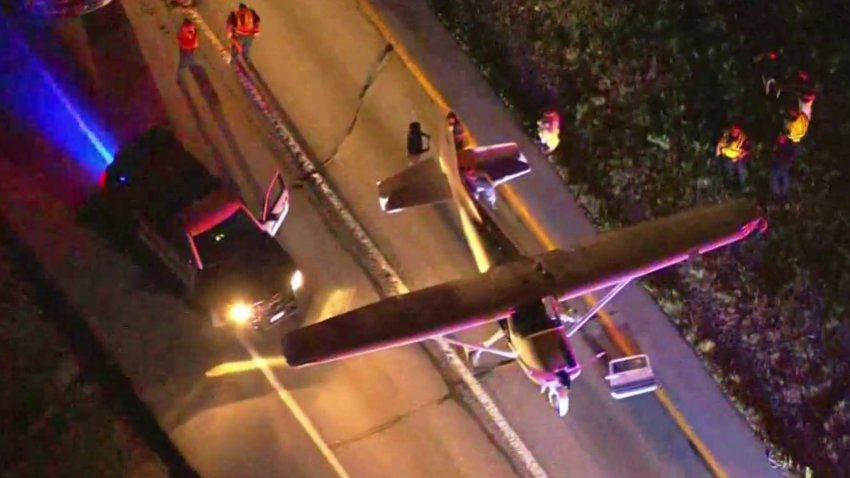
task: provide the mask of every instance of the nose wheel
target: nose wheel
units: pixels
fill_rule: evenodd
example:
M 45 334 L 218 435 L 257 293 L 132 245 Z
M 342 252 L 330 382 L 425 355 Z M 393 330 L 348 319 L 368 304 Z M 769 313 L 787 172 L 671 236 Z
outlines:
M 472 350 L 467 350 L 467 358 L 469 362 L 473 368 L 477 368 L 479 366 L 481 357 L 483 352 L 479 350 L 470 351 Z
M 559 417 L 565 417 L 569 410 L 569 390 L 565 387 L 558 385 L 550 385 L 542 388 L 542 392 L 546 394 L 550 405 L 557 413 Z

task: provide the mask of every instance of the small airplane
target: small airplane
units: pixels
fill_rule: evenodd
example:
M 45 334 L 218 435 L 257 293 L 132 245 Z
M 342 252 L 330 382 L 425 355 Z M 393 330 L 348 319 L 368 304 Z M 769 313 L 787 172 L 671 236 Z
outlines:
M 741 240 L 767 226 L 761 210 L 751 201 L 737 200 L 718 205 L 707 206 L 603 234 L 567 250 L 556 250 L 499 264 L 474 276 L 433 286 L 383 300 L 288 333 L 282 339 L 282 352 L 290 366 L 296 367 L 319 364 L 436 338 L 464 348 L 474 367 L 484 352 L 516 361 L 561 417 L 569 411 L 569 390 L 582 369 L 569 340 L 629 283 L 640 277 Z M 471 190 L 461 176 L 461 169 L 473 168 L 497 185 L 527 174 L 530 168 L 514 143 L 468 149 L 455 155 L 452 142 L 440 140 L 439 158 L 419 162 L 378 184 L 380 203 L 385 211 L 392 212 L 436 202 L 453 201 L 461 214 L 478 215 L 478 209 L 469 203 Z M 608 379 L 613 398 L 620 399 L 654 391 L 658 386 L 647 356 L 641 354 L 610 361 Z M 578 320 L 563 312 L 562 303 L 576 297 L 608 288 L 603 298 Z M 481 345 L 460 340 L 455 334 L 496 320 L 501 327 Z M 505 338 L 509 349 L 495 348 L 495 343 Z

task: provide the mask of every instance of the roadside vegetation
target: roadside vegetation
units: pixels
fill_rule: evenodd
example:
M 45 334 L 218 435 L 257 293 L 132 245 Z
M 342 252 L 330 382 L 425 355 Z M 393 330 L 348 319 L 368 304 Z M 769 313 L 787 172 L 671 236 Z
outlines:
M 98 388 L 82 381 L 75 359 L 37 305 L 30 298 L 33 294 L 29 285 L 15 277 L 11 269 L 7 246 L 1 245 L 0 250 L 0 382 L 0 466 L 5 477 L 114 477 L 159 478 L 167 475 L 154 453 L 133 433 L 127 424 L 113 415 L 102 403 Z
M 753 145 L 747 194 L 756 196 L 765 206 L 772 222 L 768 235 L 655 277 L 646 284 L 754 428 L 777 451 L 791 457 L 796 465 L 813 467 L 816 476 L 850 476 L 850 259 L 850 144 L 850 91 L 846 87 L 850 72 L 850 48 L 846 31 L 850 10 L 845 3 L 810 0 L 759 2 L 646 0 L 639 2 L 570 0 L 429 0 L 436 13 L 462 44 L 490 82 L 531 131 L 543 108 L 555 107 L 562 113 L 562 143 L 552 160 L 591 217 L 603 229 L 667 214 L 699 203 L 741 194 L 737 187 L 724 184 L 719 166 L 713 161 L 715 143 L 723 128 L 736 121 L 749 135 Z M 797 100 L 792 88 L 799 69 L 808 72 L 817 85 L 818 98 L 815 103 L 811 127 L 794 167 L 791 197 L 787 205 L 773 198 L 769 187 L 771 153 L 776 135 L 782 131 L 783 112 Z M 785 91 L 779 98 L 765 96 L 755 56 L 776 50 Z

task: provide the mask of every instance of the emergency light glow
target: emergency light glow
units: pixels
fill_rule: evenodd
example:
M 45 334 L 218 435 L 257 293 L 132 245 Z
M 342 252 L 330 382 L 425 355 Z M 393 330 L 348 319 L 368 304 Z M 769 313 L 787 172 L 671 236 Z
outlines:
M 41 65 L 36 64 L 35 67 L 40 75 L 58 100 L 64 109 L 73 120 L 81 131 L 90 142 L 106 165 L 110 164 L 113 160 L 113 154 L 109 152 L 94 132 L 90 129 L 88 125 L 82 118 L 78 110 L 74 108 L 67 96 L 61 90 L 53 79 L 45 70 Z M 122 182 L 127 178 L 119 178 Z
M 93 175 L 97 175 L 112 161 L 114 149 L 104 139 L 82 108 L 78 107 L 69 95 L 40 62 L 21 36 L 12 29 L 5 15 L 0 15 L 0 103 L 14 113 L 15 118 L 51 140 Z

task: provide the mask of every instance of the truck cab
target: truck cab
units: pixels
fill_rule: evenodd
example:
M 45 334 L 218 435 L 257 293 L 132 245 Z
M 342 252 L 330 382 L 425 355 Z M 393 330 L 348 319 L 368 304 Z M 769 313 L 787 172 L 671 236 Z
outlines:
M 236 191 L 208 172 L 182 145 L 169 130 L 154 128 L 120 150 L 101 178 L 101 202 L 110 212 L 105 214 L 131 233 L 123 237 L 137 237 L 186 287 L 196 301 L 209 311 L 215 326 L 229 322 L 240 325 L 248 324 L 257 329 L 266 329 L 297 313 L 296 294 L 303 285 L 303 276 L 292 259 L 274 239 L 288 212 L 289 192 L 280 174 L 275 174 L 268 188 L 260 217 L 254 215 Z

